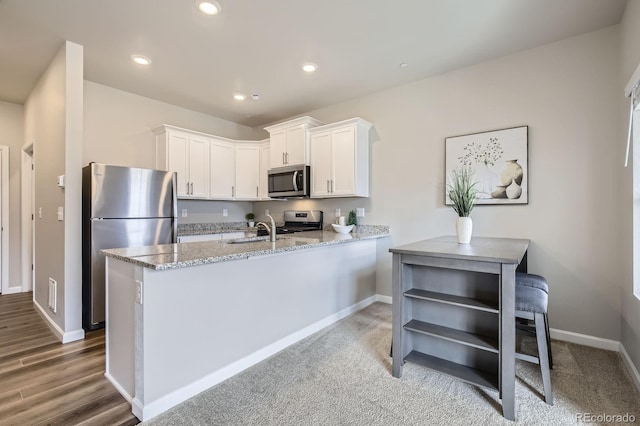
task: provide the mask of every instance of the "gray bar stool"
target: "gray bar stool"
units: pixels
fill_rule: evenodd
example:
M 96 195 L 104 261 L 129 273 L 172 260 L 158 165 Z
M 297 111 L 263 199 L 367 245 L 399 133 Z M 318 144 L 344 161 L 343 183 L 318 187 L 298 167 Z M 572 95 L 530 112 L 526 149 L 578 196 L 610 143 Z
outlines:
M 545 278 L 539 275 L 524 273 L 520 272 L 516 272 L 516 291 L 519 286 L 526 286 L 536 288 L 542 290 L 548 295 L 549 293 L 549 287 Z M 550 369 L 553 369 L 552 349 L 551 345 L 548 316 L 547 309 L 545 309 L 544 318 L 544 323 L 546 331 L 547 343 L 549 359 L 549 365 Z M 535 328 L 531 331 L 535 334 Z
M 519 285 L 516 276 L 516 318 L 523 319 L 534 322 L 535 331 L 538 350 L 538 356 L 536 357 L 516 352 L 516 358 L 540 365 L 546 403 L 552 405 L 553 403 L 553 397 L 551 388 L 549 354 L 550 350 L 548 344 L 549 341 L 547 327 L 545 327 L 545 316 L 547 313 L 548 297 L 548 293 L 541 289 L 530 285 Z

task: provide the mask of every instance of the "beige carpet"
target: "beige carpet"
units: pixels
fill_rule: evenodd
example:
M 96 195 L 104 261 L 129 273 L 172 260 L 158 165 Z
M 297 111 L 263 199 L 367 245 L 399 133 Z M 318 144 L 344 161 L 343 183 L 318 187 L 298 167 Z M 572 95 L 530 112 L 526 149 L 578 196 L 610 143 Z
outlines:
M 290 347 L 257 365 L 145 423 L 149 425 L 471 425 L 509 425 L 514 423 L 503 418 L 497 393 L 479 388 L 409 363 L 405 365 L 402 378 L 397 379 L 391 376 L 391 360 L 388 355 L 391 338 L 391 305 L 376 303 Z M 576 416 L 581 413 L 596 415 L 634 415 L 636 425 L 640 420 L 640 396 L 617 353 L 557 341 L 553 341 L 554 368 L 551 374 L 555 405 L 549 406 L 543 401 L 539 366 L 517 360 L 516 399 L 516 423 L 526 425 L 561 425 L 580 424 Z M 532 339 L 526 339 L 524 345 L 535 344 Z

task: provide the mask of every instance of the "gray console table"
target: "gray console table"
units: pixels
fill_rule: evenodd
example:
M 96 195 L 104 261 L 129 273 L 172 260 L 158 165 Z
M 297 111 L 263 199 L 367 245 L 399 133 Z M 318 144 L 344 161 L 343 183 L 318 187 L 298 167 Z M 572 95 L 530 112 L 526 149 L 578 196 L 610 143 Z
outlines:
M 443 236 L 392 248 L 393 262 L 393 377 L 401 377 L 404 362 L 413 362 L 479 386 L 498 391 L 502 401 L 503 417 L 515 421 L 515 273 L 519 264 L 526 266 L 526 254 L 530 240 L 473 237 L 470 244 L 458 244 L 456 236 Z

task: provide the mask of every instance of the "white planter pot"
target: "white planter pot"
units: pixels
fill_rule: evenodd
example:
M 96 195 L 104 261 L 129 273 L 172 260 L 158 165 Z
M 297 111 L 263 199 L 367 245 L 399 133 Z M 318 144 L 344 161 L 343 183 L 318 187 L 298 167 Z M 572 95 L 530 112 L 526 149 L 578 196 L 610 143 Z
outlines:
M 458 242 L 462 244 L 466 244 L 470 243 L 472 232 L 473 225 L 471 217 L 458 217 L 456 224 L 456 230 Z

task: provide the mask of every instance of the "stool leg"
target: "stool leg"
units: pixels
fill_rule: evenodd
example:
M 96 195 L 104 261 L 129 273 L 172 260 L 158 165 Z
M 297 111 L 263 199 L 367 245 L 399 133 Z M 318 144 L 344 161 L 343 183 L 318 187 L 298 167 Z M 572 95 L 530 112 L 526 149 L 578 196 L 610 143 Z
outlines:
M 536 330 L 536 337 L 538 349 L 538 356 L 542 375 L 545 398 L 545 402 L 550 405 L 553 405 L 553 397 L 551 389 L 551 385 L 549 363 L 549 353 L 547 345 L 547 336 L 543 314 L 536 313 L 534 319 Z
M 548 314 L 544 314 L 544 319 L 546 331 L 546 336 L 548 349 L 549 369 L 553 369 L 552 349 L 550 337 L 549 324 Z

